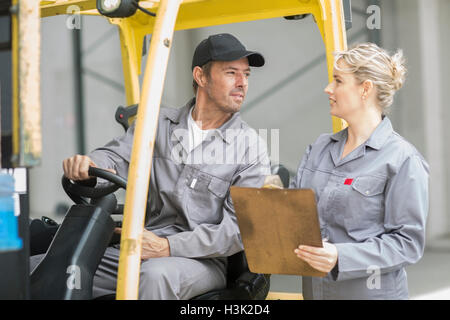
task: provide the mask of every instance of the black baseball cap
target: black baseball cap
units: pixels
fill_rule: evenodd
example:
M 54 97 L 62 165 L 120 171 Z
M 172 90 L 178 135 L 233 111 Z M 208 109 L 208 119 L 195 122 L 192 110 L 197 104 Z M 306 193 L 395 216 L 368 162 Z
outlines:
M 192 70 L 196 66 L 202 66 L 210 61 L 232 61 L 247 57 L 250 66 L 256 67 L 260 67 L 264 65 L 265 61 L 264 57 L 260 53 L 246 50 L 245 46 L 235 37 L 233 35 L 226 33 L 210 35 L 208 38 L 200 42 L 194 53 L 192 65 Z

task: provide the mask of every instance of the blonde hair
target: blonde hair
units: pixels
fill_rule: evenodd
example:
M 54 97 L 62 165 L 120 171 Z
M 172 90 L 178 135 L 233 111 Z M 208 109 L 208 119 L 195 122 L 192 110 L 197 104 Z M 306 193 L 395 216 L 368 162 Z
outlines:
M 385 50 L 372 43 L 363 43 L 354 46 L 350 49 L 346 51 L 335 52 L 335 68 L 340 71 L 353 73 L 357 81 L 362 84 L 365 80 L 371 80 L 374 84 L 377 90 L 377 99 L 384 115 L 389 111 L 389 107 L 392 105 L 395 92 L 403 86 L 407 70 L 405 64 L 405 59 L 402 50 L 399 50 L 392 56 Z M 349 67 L 341 68 L 336 63 L 342 59 Z

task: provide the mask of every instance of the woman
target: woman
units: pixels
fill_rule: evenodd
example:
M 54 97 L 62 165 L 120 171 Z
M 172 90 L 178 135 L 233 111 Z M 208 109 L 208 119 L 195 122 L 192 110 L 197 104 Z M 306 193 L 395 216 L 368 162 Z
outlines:
M 309 146 L 303 158 L 291 188 L 310 188 L 315 191 L 323 240 L 323 249 L 300 245 L 295 251 L 296 255 L 316 269 L 328 274 L 323 278 L 303 277 L 303 294 L 305 299 L 408 299 L 408 290 L 405 266 L 416 263 L 423 254 L 425 238 L 425 225 L 428 208 L 428 165 L 418 151 L 402 137 L 394 131 L 386 113 L 396 91 L 402 87 L 406 71 L 401 50 L 392 56 L 374 44 L 366 43 L 335 55 L 334 80 L 324 89 L 329 98 L 332 115 L 344 119 L 348 124 L 347 128 L 333 135 L 327 134 L 320 136 L 315 143 Z

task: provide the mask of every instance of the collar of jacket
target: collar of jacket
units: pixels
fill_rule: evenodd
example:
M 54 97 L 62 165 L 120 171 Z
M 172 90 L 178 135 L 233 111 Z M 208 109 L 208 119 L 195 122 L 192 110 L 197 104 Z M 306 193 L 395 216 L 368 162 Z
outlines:
M 393 132 L 392 124 L 388 117 L 384 116 L 380 124 L 376 127 L 374 131 L 369 138 L 365 143 L 365 145 L 370 147 L 378 151 L 384 144 L 388 138 Z M 348 132 L 348 128 L 346 128 L 330 136 L 330 140 L 331 139 L 337 142 L 347 139 Z
M 173 131 L 177 129 L 188 129 L 188 125 L 187 121 L 188 113 L 191 109 L 191 107 L 195 105 L 197 99 L 193 98 L 182 107 L 178 109 L 173 109 L 177 111 L 172 113 L 168 113 L 166 116 L 169 120 L 175 124 Z M 227 135 L 225 130 L 237 130 L 242 129 L 242 123 L 239 112 L 235 112 L 231 118 L 220 127 L 216 129 L 220 136 L 225 142 L 229 144 L 233 141 L 233 135 Z

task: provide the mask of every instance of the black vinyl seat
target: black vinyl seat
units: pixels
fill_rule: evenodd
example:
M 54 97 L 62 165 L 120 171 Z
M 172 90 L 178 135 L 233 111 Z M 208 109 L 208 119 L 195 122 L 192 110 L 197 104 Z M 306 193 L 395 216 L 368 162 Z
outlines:
M 94 275 L 109 242 L 114 229 L 114 223 L 110 215 L 117 202 L 114 195 L 108 195 L 92 205 L 83 205 L 77 204 L 71 207 L 62 223 L 54 235 L 50 232 L 44 233 L 53 238 L 43 258 L 30 274 L 30 298 L 38 300 L 87 300 L 92 299 L 92 289 Z M 41 220 L 43 225 L 49 223 Z

